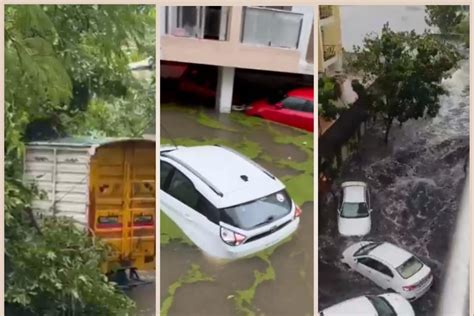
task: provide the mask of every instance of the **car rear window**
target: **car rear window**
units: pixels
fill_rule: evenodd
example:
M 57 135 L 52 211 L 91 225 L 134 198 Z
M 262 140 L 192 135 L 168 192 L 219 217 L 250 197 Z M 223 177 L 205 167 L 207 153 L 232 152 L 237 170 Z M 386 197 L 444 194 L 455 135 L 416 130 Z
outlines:
M 423 267 L 423 263 L 417 258 L 414 255 L 397 268 L 396 269 L 403 278 L 405 279 L 409 278 L 415 274 Z
M 372 242 L 372 243 L 366 245 L 362 247 L 354 253 L 354 256 L 362 256 L 367 255 L 367 254 L 381 244 L 379 243 Z
M 368 207 L 366 203 L 356 203 L 346 202 L 342 204 L 341 215 L 341 217 L 346 218 L 358 218 L 367 217 L 369 214 Z
M 289 196 L 285 190 L 283 190 L 278 192 L 250 202 L 227 208 L 221 210 L 220 220 L 225 223 L 243 229 L 252 229 L 272 222 L 285 216 L 285 215 L 289 214 L 292 208 L 292 202 Z
M 395 311 L 388 301 L 384 298 L 379 296 L 367 296 L 367 298 L 372 304 L 376 310 L 377 311 L 377 315 L 382 316 L 397 316 L 397 315 Z

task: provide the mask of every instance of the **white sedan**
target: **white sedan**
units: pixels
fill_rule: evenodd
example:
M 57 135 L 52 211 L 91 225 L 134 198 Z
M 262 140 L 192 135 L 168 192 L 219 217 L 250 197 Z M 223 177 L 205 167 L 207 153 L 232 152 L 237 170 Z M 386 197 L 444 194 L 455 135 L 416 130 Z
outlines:
M 433 283 L 433 277 L 430 268 L 409 252 L 394 245 L 386 242 L 379 242 L 363 241 L 354 244 L 347 248 L 343 253 L 341 261 L 357 272 L 371 280 L 383 289 L 390 290 L 397 292 L 410 301 L 416 300 L 427 292 Z
M 371 219 L 370 196 L 367 184 L 363 182 L 350 181 L 348 182 L 344 182 L 341 186 L 342 196 L 338 211 L 338 229 L 340 234 L 344 236 L 363 236 L 369 233 L 371 229 Z
M 399 294 L 393 293 L 389 293 L 376 296 L 369 295 L 353 298 L 342 302 L 327 308 L 320 312 L 318 316 L 346 316 L 350 315 L 359 316 L 384 316 L 388 315 L 397 316 L 415 316 L 414 310 L 409 302 Z

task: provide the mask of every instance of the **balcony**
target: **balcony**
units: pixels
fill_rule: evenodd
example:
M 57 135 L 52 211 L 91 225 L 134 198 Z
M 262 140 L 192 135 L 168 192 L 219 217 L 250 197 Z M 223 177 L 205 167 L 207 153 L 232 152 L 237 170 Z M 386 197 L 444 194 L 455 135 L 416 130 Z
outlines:
M 319 16 L 321 20 L 326 19 L 334 15 L 333 14 L 332 6 L 326 5 L 321 5 L 323 6 L 319 6 Z
M 327 61 L 332 58 L 336 56 L 337 54 L 337 46 L 335 45 L 324 45 L 323 48 L 323 55 L 324 61 Z
M 299 41 L 303 19 L 303 14 L 289 11 L 258 7 L 245 7 L 242 28 L 242 43 L 263 46 L 293 49 L 298 49 Z

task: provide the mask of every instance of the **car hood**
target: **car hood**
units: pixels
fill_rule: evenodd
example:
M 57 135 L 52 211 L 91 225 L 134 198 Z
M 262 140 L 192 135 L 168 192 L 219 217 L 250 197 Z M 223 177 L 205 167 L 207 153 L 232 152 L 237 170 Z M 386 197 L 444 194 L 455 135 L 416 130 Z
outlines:
M 397 315 L 411 316 L 415 316 L 415 313 L 412 306 L 411 305 L 404 297 L 399 294 L 393 293 L 389 293 L 380 295 L 382 297 L 386 299 L 394 309 L 397 313 Z
M 371 220 L 370 216 L 362 218 L 346 218 L 338 217 L 338 229 L 340 234 L 344 236 L 361 236 L 365 235 L 369 233 L 371 228 Z

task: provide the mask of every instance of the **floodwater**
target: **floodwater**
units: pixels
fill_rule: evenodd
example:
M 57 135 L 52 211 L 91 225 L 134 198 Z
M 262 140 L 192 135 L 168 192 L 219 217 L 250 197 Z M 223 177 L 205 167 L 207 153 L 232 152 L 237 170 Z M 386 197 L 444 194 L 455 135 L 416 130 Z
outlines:
M 155 271 L 138 271 L 139 275 L 142 280 L 146 282 L 146 284 L 140 285 L 131 289 L 127 290 L 126 293 L 131 299 L 135 301 L 136 307 L 136 312 L 135 316 L 153 316 L 157 315 L 155 305 L 156 300 L 155 281 Z
M 303 213 L 299 228 L 290 240 L 277 247 L 273 252 L 225 263 L 215 261 L 205 256 L 200 249 L 177 238 L 165 243 L 163 237 L 167 230 L 172 231 L 167 223 L 165 228 L 162 220 L 161 231 L 162 235 L 160 274 L 161 315 L 204 315 L 208 316 L 237 315 L 313 315 L 313 176 L 312 135 L 295 129 L 273 124 L 257 119 L 249 120 L 243 114 L 219 115 L 212 110 L 161 105 L 161 144 L 170 143 L 170 137 L 178 144 L 208 144 L 223 143 L 236 149 L 260 163 L 285 182 L 291 195 L 302 208 Z
M 469 150 L 469 62 L 464 60 L 450 78 L 443 81 L 443 85 L 449 90 L 450 95 L 441 97 L 441 106 L 438 116 L 432 119 L 408 121 L 402 128 L 394 125 L 388 146 L 383 143 L 383 130 L 377 123 L 365 135 L 361 143 L 359 153 L 353 156 L 345 165 L 338 183 L 349 180 L 367 181 L 371 189 L 373 209 L 373 217 L 372 232 L 364 239 L 386 241 L 399 245 L 417 255 L 433 269 L 434 283 L 431 289 L 420 299 L 412 303 L 417 315 L 434 315 L 440 298 L 442 279 L 445 273 L 463 188 L 465 184 L 464 162 Z M 355 296 L 370 294 L 380 294 L 384 291 L 355 272 L 350 271 L 339 262 L 339 257 L 345 248 L 356 241 L 356 238 L 343 238 L 337 235 L 336 208 L 333 200 L 329 197 L 319 208 L 319 309 L 323 308 Z

